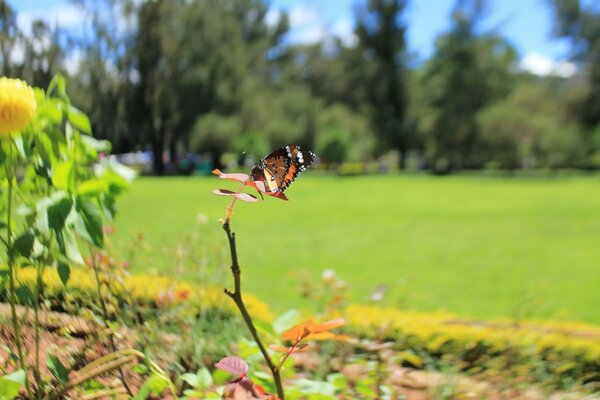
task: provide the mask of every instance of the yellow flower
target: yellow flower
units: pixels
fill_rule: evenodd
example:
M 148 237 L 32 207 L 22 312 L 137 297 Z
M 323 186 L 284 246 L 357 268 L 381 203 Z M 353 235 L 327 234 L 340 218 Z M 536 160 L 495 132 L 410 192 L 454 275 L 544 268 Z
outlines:
M 21 80 L 2 77 L 0 79 L 0 137 L 5 137 L 26 127 L 32 119 L 36 109 L 36 102 L 33 90 L 27 83 Z

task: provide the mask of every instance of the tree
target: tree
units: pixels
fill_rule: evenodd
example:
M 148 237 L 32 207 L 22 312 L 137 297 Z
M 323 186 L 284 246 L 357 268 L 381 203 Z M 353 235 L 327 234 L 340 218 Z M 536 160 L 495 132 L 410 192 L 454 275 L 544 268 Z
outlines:
M 421 82 L 422 90 L 426 93 L 430 114 L 423 124 L 427 157 L 434 170 L 442 174 L 456 168 L 480 168 L 483 164 L 482 142 L 476 117 L 478 112 L 507 93 L 510 88 L 509 66 L 515 61 L 515 50 L 502 39 L 491 33 L 478 33 L 479 25 L 485 15 L 485 2 L 481 0 L 458 0 L 452 14 L 452 26 L 450 31 L 437 39 L 435 53 L 426 66 Z
M 526 167 L 574 167 L 583 165 L 586 148 L 581 133 L 574 121 L 570 119 L 564 99 L 565 95 L 565 88 L 550 84 L 542 80 L 525 79 L 518 83 L 510 95 L 481 111 L 478 115 L 478 122 L 481 128 L 482 138 L 487 161 L 495 166 L 509 170 Z
M 10 76 L 12 71 L 11 66 L 11 55 L 20 34 L 16 22 L 16 15 L 14 11 L 6 1 L 7 0 L 0 0 L 0 55 L 2 63 L 0 73 L 3 76 Z
M 585 2 L 578 0 L 548 0 L 555 14 L 553 32 L 554 36 L 569 39 L 572 45 L 571 54 L 574 60 L 579 63 L 580 68 L 586 77 L 588 83 L 586 92 L 577 108 L 577 118 L 587 132 L 586 139 L 588 143 L 589 155 L 595 152 L 600 152 L 600 142 L 597 138 L 600 127 L 600 10 L 597 2 Z
M 400 168 L 404 168 L 408 152 L 411 146 L 412 132 L 406 119 L 408 103 L 405 80 L 406 60 L 406 45 L 405 36 L 406 26 L 402 19 L 406 6 L 406 0 L 369 0 L 365 9 L 357 10 L 357 20 L 355 31 L 358 38 L 358 48 L 362 58 L 364 78 L 361 84 L 365 85 L 367 100 L 371 108 L 375 125 L 383 147 L 397 149 L 400 153 Z
M 48 23 L 42 20 L 33 20 L 31 27 L 31 37 L 25 37 L 23 41 L 25 46 L 25 53 L 24 62 L 20 69 L 20 76 L 35 86 L 46 88 L 57 73 L 64 73 L 65 43 L 63 32 L 57 27 L 52 28 Z
M 168 146 L 173 159 L 176 143 L 188 144 L 190 131 L 205 114 L 214 113 L 226 117 L 240 112 L 246 87 L 252 79 L 267 80 L 269 68 L 277 59 L 270 60 L 266 57 L 268 50 L 278 45 L 287 28 L 287 20 L 284 16 L 273 28 L 266 25 L 267 5 L 260 0 L 218 0 L 174 1 L 159 0 L 142 4 L 139 13 L 139 26 L 136 38 L 135 54 L 138 60 L 139 83 L 136 88 L 145 112 L 138 114 L 143 118 L 139 121 L 150 138 L 155 155 L 162 154 L 164 146 Z M 155 156 L 157 171 L 161 171 L 163 167 Z

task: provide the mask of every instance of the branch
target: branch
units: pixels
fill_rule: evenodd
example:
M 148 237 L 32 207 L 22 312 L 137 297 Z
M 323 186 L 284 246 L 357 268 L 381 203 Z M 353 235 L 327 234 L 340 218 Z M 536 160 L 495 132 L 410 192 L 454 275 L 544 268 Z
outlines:
M 241 285 L 241 271 L 238 262 L 235 240 L 235 234 L 230 231 L 229 219 L 227 219 L 223 226 L 228 238 L 232 262 L 231 269 L 234 280 L 234 292 L 225 289 L 225 293 L 234 301 L 240 312 L 254 340 L 257 344 L 262 354 L 273 377 L 277 392 L 278 397 L 282 400 L 284 400 L 284 392 L 279 369 L 272 360 L 267 350 L 263 344 L 258 334 L 251 317 L 248 312 L 242 298 Z

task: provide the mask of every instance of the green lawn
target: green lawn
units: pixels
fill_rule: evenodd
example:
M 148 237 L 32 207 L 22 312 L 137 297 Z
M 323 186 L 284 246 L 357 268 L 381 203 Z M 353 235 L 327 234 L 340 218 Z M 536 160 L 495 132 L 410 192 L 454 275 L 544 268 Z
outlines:
M 287 192 L 290 202 L 269 198 L 257 203 L 238 203 L 231 226 L 237 234 L 239 256 L 246 288 L 268 302 L 276 310 L 307 305 L 297 291 L 299 275 L 319 282 L 324 269 L 332 269 L 348 282 L 352 301 L 366 301 L 376 285 L 387 284 L 388 290 L 384 303 L 417 310 L 445 310 L 480 318 L 524 316 L 528 318 L 561 318 L 578 319 L 600 324 L 600 177 L 580 177 L 548 179 L 464 177 L 388 176 L 342 178 L 304 175 Z M 219 282 L 227 268 L 226 238 L 217 220 L 223 217 L 229 198 L 214 196 L 210 191 L 216 187 L 234 188 L 236 183 L 215 178 L 140 178 L 121 199 L 113 244 L 120 256 L 131 259 L 134 271 L 162 271 L 186 279 Z M 209 218 L 207 223 L 200 222 L 203 215 Z M 134 239 L 142 231 L 144 240 Z

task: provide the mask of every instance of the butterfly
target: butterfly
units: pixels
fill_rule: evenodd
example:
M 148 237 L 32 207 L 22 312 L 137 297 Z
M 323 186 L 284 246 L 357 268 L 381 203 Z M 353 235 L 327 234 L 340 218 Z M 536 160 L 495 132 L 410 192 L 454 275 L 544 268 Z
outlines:
M 251 170 L 251 177 L 252 181 L 259 181 L 263 183 L 265 187 L 265 193 L 285 199 L 283 193 L 290 185 L 299 174 L 303 172 L 313 164 L 316 158 L 315 154 L 311 151 L 302 151 L 298 145 L 292 144 L 283 147 L 271 153 L 259 161 Z

